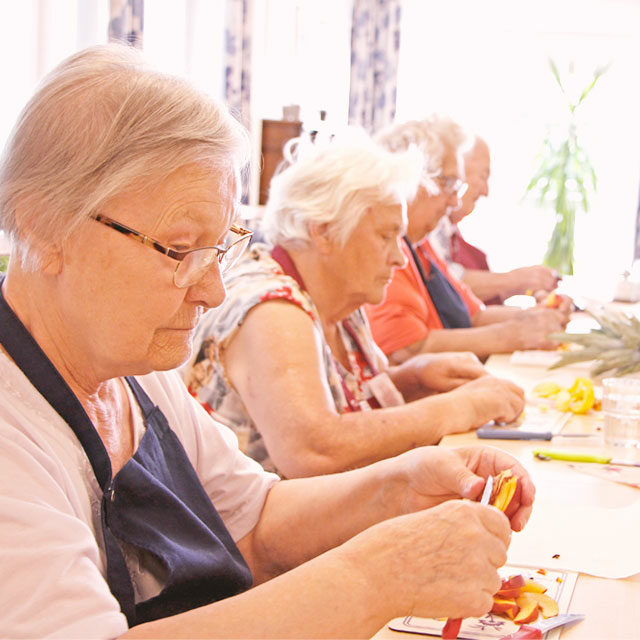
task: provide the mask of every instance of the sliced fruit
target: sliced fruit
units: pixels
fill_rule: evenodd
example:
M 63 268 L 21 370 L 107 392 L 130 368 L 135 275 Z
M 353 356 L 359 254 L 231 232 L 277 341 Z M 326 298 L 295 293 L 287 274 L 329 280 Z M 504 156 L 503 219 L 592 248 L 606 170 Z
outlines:
M 494 486 L 489 503 L 504 512 L 507 517 L 511 517 L 516 511 L 519 500 L 521 489 L 520 480 L 511 470 L 507 469 L 498 474 L 494 479 Z
M 521 598 L 537 602 L 540 612 L 544 618 L 549 618 L 558 615 L 559 611 L 557 602 L 549 596 L 543 593 L 530 592 L 522 595 Z M 517 604 L 522 607 L 520 603 L 520 599 L 516 599 Z
M 519 607 L 516 602 L 514 598 L 507 599 L 506 597 L 505 599 L 494 596 L 494 601 L 493 605 L 491 609 L 491 613 L 501 614 L 503 613 L 509 615 L 512 619 L 519 611 Z
M 535 581 L 531 580 L 527 582 L 524 585 L 520 591 L 525 592 L 544 593 L 548 590 L 543 585 Z
M 513 618 L 513 622 L 517 624 L 523 624 L 535 621 L 537 619 L 539 612 L 539 606 L 536 600 L 527 596 L 521 596 L 515 600 L 520 609 L 517 615 Z
M 543 398 L 552 396 L 564 389 L 558 383 L 551 381 L 547 381 L 537 384 L 533 389 L 533 394 L 538 397 L 543 397 Z

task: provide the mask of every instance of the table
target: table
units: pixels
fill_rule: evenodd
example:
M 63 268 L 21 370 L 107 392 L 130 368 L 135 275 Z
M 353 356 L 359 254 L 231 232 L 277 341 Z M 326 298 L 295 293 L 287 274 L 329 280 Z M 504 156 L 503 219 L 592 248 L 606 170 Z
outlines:
M 528 469 L 537 485 L 551 482 L 554 474 L 565 473 L 571 488 L 563 499 L 569 500 L 576 499 L 588 501 L 595 491 L 600 500 L 608 500 L 616 506 L 622 497 L 627 501 L 640 501 L 640 490 L 567 470 L 563 472 L 555 463 L 535 460 L 531 451 L 536 448 L 566 449 L 604 453 L 640 461 L 640 450 L 635 451 L 604 446 L 601 434 L 597 429 L 598 419 L 592 415 L 572 416 L 563 428 L 562 433 L 581 432 L 595 435 L 583 438 L 554 438 L 552 442 L 530 441 L 479 440 L 474 433 L 457 434 L 443 438 L 441 445 L 454 447 L 483 444 L 500 448 L 514 455 Z M 609 579 L 580 573 L 576 585 L 569 608 L 569 612 L 588 614 L 583 622 L 562 631 L 562 640 L 640 640 L 640 573 L 621 579 Z M 488 370 L 496 376 L 511 379 L 529 392 L 539 381 L 552 379 L 567 386 L 579 375 L 588 374 L 588 367 L 575 365 L 552 371 L 542 367 L 511 364 L 508 354 L 490 357 L 486 364 Z M 388 640 L 406 638 L 416 639 L 417 635 L 392 631 L 385 626 L 373 637 L 377 640 Z M 575 533 L 577 540 L 584 527 L 590 526 L 590 522 L 575 522 Z M 639 554 L 634 557 L 640 560 L 640 535 L 638 545 L 628 552 Z M 533 507 L 544 508 L 544 504 Z M 640 531 L 640 520 L 637 525 Z

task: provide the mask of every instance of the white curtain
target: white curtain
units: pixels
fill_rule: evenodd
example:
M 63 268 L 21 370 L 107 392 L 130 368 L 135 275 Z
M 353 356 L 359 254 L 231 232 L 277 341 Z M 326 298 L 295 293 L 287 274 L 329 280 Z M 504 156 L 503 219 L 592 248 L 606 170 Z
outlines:
M 354 0 L 352 26 L 350 91 L 349 98 L 349 123 L 361 126 L 372 134 L 392 122 L 395 116 L 398 60 L 400 40 L 401 0 Z
M 143 38 L 143 24 L 144 4 L 143 0 L 110 0 L 109 40 L 125 42 L 138 48 L 142 48 Z
M 227 105 L 234 116 L 248 128 L 250 127 L 251 117 L 250 107 L 251 93 L 251 61 L 253 0 L 227 0 L 227 11 L 225 35 L 225 97 Z

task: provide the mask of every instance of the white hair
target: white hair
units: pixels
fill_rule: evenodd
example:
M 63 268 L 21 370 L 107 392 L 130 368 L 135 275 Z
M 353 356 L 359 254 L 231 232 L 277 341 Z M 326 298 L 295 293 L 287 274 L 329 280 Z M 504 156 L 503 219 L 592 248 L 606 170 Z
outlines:
M 130 46 L 109 44 L 89 48 L 67 58 L 46 77 L 23 111 L 9 139 L 0 163 L 0 225 L 20 252 L 23 266 L 37 269 L 41 261 L 35 246 L 39 242 L 62 243 L 90 219 L 90 215 L 112 198 L 142 181 L 160 180 L 186 165 L 196 163 L 226 175 L 239 172 L 246 164 L 249 157 L 248 133 L 231 116 L 226 108 L 178 77 L 166 75 L 147 67 L 140 53 Z
M 375 140 L 386 149 L 394 152 L 403 151 L 412 146 L 417 146 L 424 155 L 424 171 L 421 184 L 433 195 L 439 194 L 439 188 L 433 179 L 441 173 L 444 157 L 450 153 L 455 155 L 461 165 L 461 157 L 472 140 L 462 127 L 449 117 L 437 114 L 432 114 L 421 120 L 412 120 L 404 122 L 397 122 L 382 130 L 375 136 Z
M 272 179 L 260 230 L 270 243 L 293 247 L 305 247 L 310 239 L 310 225 L 315 224 L 327 224 L 327 236 L 343 247 L 361 219 L 372 206 L 400 204 L 406 213 L 406 203 L 414 197 L 418 187 L 423 165 L 422 154 L 415 148 L 399 154 L 390 153 L 375 143 L 363 130 L 349 127 L 329 141 L 313 144 L 309 139 L 299 138 L 289 141 L 285 149 L 285 164 Z

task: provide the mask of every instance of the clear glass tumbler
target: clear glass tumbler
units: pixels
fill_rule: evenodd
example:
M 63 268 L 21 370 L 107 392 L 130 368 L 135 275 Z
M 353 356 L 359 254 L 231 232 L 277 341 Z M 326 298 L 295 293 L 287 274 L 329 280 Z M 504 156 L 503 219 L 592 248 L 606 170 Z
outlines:
M 606 444 L 617 446 L 632 447 L 640 447 L 640 378 L 607 378 L 602 381 L 603 389 L 602 409 L 604 417 L 604 438 Z

